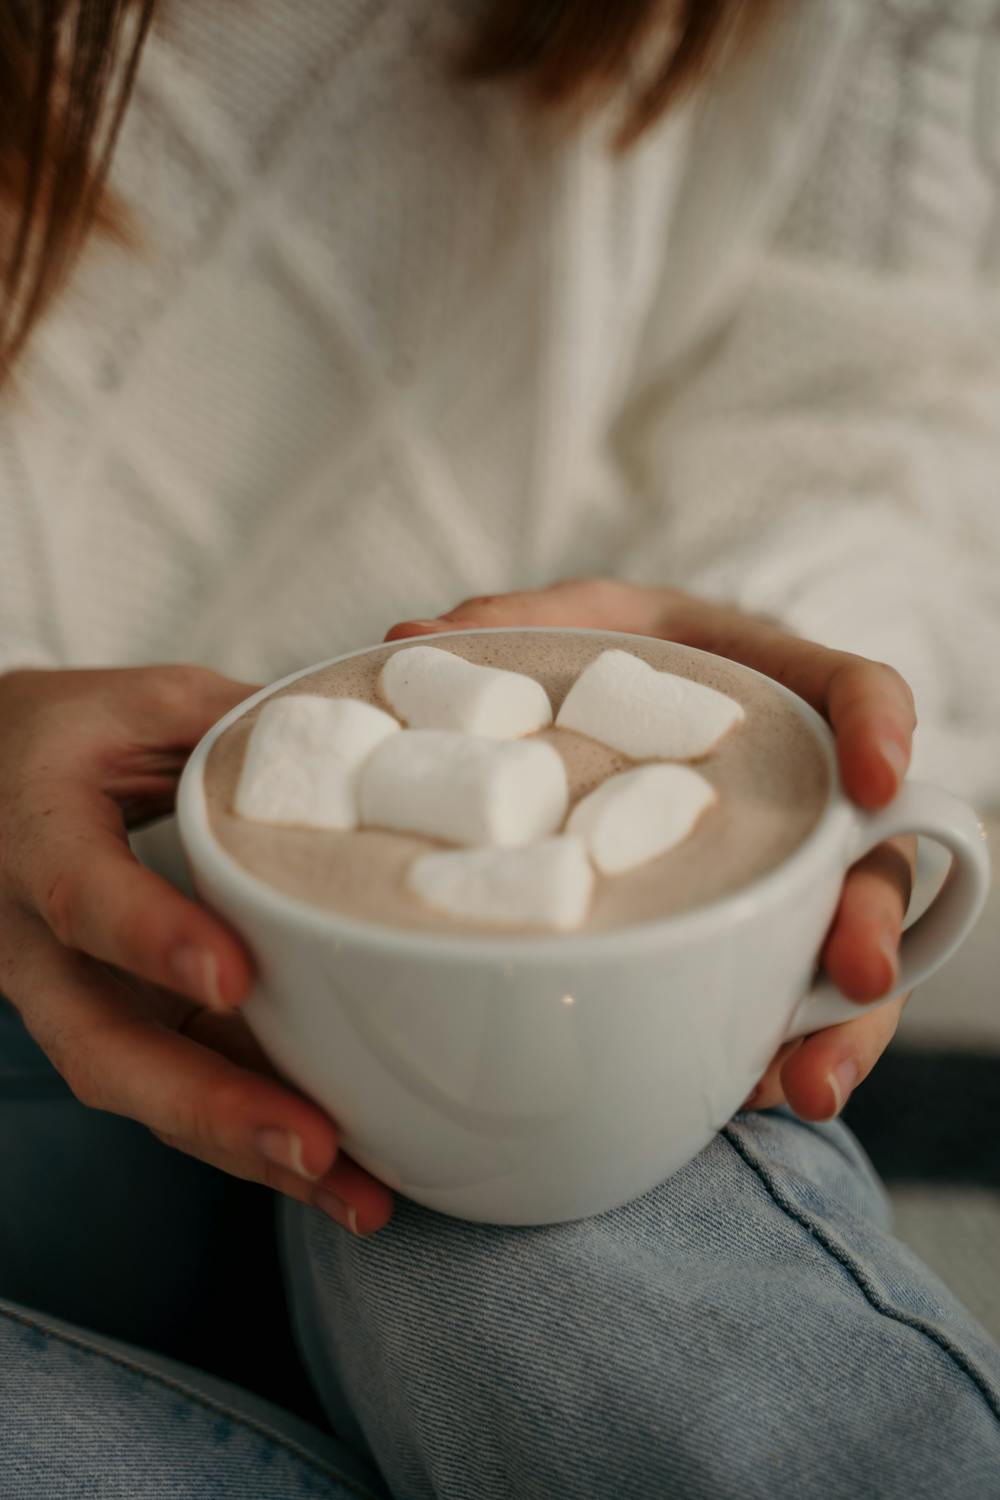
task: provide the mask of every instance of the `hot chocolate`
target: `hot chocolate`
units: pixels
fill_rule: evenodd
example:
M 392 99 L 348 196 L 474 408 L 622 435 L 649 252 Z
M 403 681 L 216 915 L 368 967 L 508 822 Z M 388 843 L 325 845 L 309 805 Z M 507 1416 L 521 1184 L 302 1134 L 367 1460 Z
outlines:
M 666 642 L 603 634 L 510 631 L 434 637 L 432 643 L 474 663 L 524 673 L 542 683 L 556 713 L 580 672 L 603 652 L 622 648 L 658 669 L 714 688 L 740 703 L 746 715 L 696 767 L 718 794 L 686 839 L 663 856 L 613 876 L 599 874 L 583 931 L 598 931 L 644 923 L 683 912 L 737 891 L 783 862 L 802 843 L 819 818 L 829 793 L 829 778 L 822 749 L 807 725 L 775 688 L 719 658 L 706 659 Z M 206 788 L 212 832 L 229 854 L 255 877 L 293 898 L 354 918 L 400 928 L 497 935 L 498 928 L 456 920 L 426 905 L 411 889 L 405 876 L 415 857 L 439 846 L 428 838 L 371 828 L 342 832 L 254 822 L 234 814 L 234 799 L 249 736 L 259 709 L 252 709 L 218 739 L 207 762 Z M 413 644 L 405 642 L 377 649 L 297 680 L 281 692 L 354 699 L 385 709 L 378 678 L 388 656 Z M 636 764 L 621 753 L 571 730 L 547 727 L 536 736 L 557 748 L 567 768 L 571 808 L 608 778 Z

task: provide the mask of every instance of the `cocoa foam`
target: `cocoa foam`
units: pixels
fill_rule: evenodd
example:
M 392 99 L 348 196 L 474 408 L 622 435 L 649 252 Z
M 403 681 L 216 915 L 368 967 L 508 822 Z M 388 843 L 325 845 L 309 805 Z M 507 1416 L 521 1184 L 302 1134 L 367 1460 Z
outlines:
M 829 778 L 822 750 L 809 727 L 775 689 L 718 657 L 707 661 L 667 642 L 612 635 L 497 632 L 434 639 L 434 643 L 471 661 L 528 673 L 544 685 L 556 711 L 577 674 L 604 649 L 627 649 L 653 665 L 716 688 L 741 702 L 747 716 L 697 768 L 718 790 L 718 802 L 704 814 L 688 840 L 664 856 L 623 875 L 598 878 L 586 931 L 599 931 L 642 923 L 687 911 L 741 889 L 787 859 L 814 828 L 827 799 Z M 427 839 L 370 829 L 347 832 L 323 832 L 254 823 L 237 817 L 231 809 L 255 710 L 250 710 L 215 742 L 206 767 L 206 793 L 212 832 L 231 856 L 257 878 L 292 897 L 355 918 L 400 928 L 457 932 L 477 931 L 427 908 L 405 887 L 404 874 L 411 859 L 435 846 Z M 300 679 L 282 692 L 355 698 L 385 708 L 377 689 L 379 670 L 389 654 L 408 645 L 402 642 L 367 653 Z M 566 763 L 573 805 L 610 775 L 633 765 L 626 757 L 568 730 L 548 729 L 539 736 L 556 746 Z M 477 929 L 496 936 L 498 928 Z

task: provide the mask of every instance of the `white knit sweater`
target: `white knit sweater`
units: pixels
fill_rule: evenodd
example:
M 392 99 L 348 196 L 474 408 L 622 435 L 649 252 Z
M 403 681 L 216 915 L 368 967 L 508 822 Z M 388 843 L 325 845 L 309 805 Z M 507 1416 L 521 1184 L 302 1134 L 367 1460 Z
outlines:
M 808 635 L 894 661 L 914 682 L 922 708 L 922 766 L 976 796 L 1000 790 L 1000 0 L 788 0 L 765 42 L 621 162 L 608 153 L 605 122 L 572 137 L 528 117 L 511 93 L 455 82 L 447 61 L 471 0 L 173 1 L 146 57 L 115 173 L 146 237 L 139 256 L 95 242 L 0 409 L 0 662 L 88 664 L 198 659 L 255 681 L 378 638 L 396 618 L 439 613 L 462 597 L 594 570 L 689 587 L 778 615 Z

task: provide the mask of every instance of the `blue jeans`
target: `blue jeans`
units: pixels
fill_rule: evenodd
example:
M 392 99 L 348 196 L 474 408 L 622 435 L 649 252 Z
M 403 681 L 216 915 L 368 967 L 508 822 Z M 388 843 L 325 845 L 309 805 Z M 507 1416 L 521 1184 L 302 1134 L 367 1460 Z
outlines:
M 134 1125 L 85 1112 L 69 1097 L 8 1014 L 0 1014 L 0 1151 L 5 1225 L 0 1243 L 0 1296 L 27 1291 L 41 1312 L 0 1300 L 1 1500 L 112 1500 L 384 1496 L 387 1491 L 400 1500 L 606 1500 L 721 1500 L 862 1500 L 928 1496 L 1000 1500 L 1000 1352 L 941 1283 L 890 1235 L 885 1195 L 855 1140 L 842 1125 L 807 1126 L 782 1113 L 740 1117 L 670 1182 L 624 1209 L 573 1226 L 504 1230 L 451 1221 L 402 1201 L 389 1228 L 357 1242 L 311 1211 L 285 1206 L 280 1217 L 284 1272 L 299 1343 L 334 1435 L 239 1386 L 121 1340 L 123 1300 L 147 1341 L 159 1340 L 155 1315 L 184 1307 L 184 1242 L 212 1222 L 209 1191 L 190 1214 L 194 1167 L 147 1139 Z M 165 1208 L 173 1237 L 159 1257 L 142 1236 L 143 1224 Z M 251 1329 L 272 1287 L 246 1297 Z M 75 1168 L 54 1190 L 53 1164 L 69 1155 Z M 102 1195 L 117 1211 L 102 1217 Z
M 385 1500 L 387 1492 L 370 1462 L 334 1437 L 325 1425 L 289 1412 L 285 1397 L 296 1376 L 280 1344 L 278 1316 L 288 1324 L 277 1256 L 258 1242 L 274 1235 L 273 1205 L 269 1196 L 168 1150 L 132 1122 L 82 1109 L 25 1033 L 12 1010 L 0 1001 L 0 1500 L 301 1500 Z M 254 1368 L 255 1391 L 216 1373 Z M 259 1394 L 275 1362 L 284 1373 L 267 1400 Z M 212 1354 L 213 1375 L 191 1361 Z M 210 1350 L 212 1335 L 228 1347 Z M 269 1268 L 275 1285 L 261 1284 Z M 257 1336 L 265 1346 L 254 1359 Z

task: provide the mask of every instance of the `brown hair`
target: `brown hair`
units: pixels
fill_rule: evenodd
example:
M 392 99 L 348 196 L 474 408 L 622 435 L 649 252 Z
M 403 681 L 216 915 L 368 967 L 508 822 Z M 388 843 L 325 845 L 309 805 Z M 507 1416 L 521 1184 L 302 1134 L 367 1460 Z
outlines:
M 617 143 L 628 146 L 715 65 L 729 47 L 741 43 L 772 7 L 774 0 L 495 0 L 468 57 L 468 71 L 472 77 L 521 79 L 530 97 L 543 106 L 596 105 L 617 94 L 623 105 Z
M 88 228 L 95 222 L 113 231 L 117 223 L 104 191 L 108 165 L 157 0 L 0 0 L 0 380 L 65 276 Z M 727 46 L 768 8 L 772 0 L 494 0 L 464 62 L 469 77 L 518 79 L 537 103 L 548 106 L 589 105 L 620 91 L 625 103 L 619 142 L 627 145 L 715 62 Z

